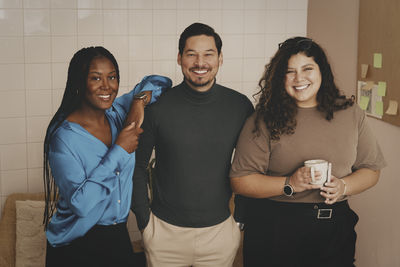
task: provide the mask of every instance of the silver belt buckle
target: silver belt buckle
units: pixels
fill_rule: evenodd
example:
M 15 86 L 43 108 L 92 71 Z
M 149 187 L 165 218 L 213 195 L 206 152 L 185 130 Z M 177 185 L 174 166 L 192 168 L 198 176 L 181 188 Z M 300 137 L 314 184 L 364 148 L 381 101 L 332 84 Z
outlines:
M 318 211 L 317 218 L 320 219 L 330 219 L 332 216 L 332 209 L 318 209 Z

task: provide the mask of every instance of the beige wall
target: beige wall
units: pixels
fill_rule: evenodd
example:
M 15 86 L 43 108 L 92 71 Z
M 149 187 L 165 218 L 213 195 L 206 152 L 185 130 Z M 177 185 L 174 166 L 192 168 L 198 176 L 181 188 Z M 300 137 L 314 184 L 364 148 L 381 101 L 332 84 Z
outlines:
M 400 128 L 369 117 L 369 122 L 380 143 L 388 165 L 382 172 L 380 181 L 375 187 L 359 195 L 351 197 L 350 204 L 359 215 L 360 219 L 356 229 L 358 234 L 356 253 L 356 265 L 363 267 L 385 267 L 400 266 L 400 212 L 398 196 L 400 181 L 398 172 L 400 165 L 399 153 L 400 149 Z M 309 0 L 307 30 L 307 35 L 320 43 L 327 51 L 335 76 L 338 85 L 348 96 L 356 93 L 355 87 L 357 78 L 357 56 L 358 20 L 359 0 Z

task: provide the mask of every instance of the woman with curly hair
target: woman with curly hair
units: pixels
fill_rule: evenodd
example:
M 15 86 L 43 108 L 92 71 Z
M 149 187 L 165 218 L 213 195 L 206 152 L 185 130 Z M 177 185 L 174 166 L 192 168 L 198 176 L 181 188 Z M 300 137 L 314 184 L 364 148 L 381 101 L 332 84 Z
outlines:
M 354 102 L 354 97 L 348 98 L 341 94 L 335 84 L 331 69 L 323 49 L 311 39 L 302 37 L 289 38 L 282 43 L 270 63 L 266 65 L 265 72 L 259 83 L 261 89 L 259 101 L 255 112 L 246 122 L 239 138 L 230 175 L 232 187 L 235 193 L 248 197 L 246 208 L 244 232 L 244 266 L 280 266 L 284 267 L 317 266 L 354 266 L 354 259 L 356 236 L 354 228 L 359 218 L 349 206 L 347 200 L 349 196 L 363 192 L 377 183 L 381 169 L 386 165 L 378 144 L 370 129 L 364 112 Z M 330 180 L 323 184 L 312 184 L 311 168 L 304 166 L 304 162 L 313 159 L 322 159 L 332 164 Z M 323 173 L 315 172 L 315 180 L 321 179 Z

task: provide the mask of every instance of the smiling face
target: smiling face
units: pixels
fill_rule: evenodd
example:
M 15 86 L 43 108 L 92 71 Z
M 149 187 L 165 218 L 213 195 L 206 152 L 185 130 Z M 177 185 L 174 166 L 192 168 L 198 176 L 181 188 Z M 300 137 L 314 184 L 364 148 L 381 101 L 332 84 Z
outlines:
M 86 85 L 87 89 L 85 93 L 84 99 L 82 103 L 83 108 L 87 107 L 93 109 L 105 110 L 111 107 L 112 104 L 118 93 L 119 84 L 117 78 L 117 73 L 115 67 L 110 60 L 104 57 L 98 57 L 93 59 L 90 65 Z
M 207 91 L 213 84 L 220 65 L 222 65 L 222 51 L 219 55 L 213 36 L 199 35 L 197 36 L 192 36 L 186 40 L 185 46 L 182 54 L 178 54 L 178 63 L 181 67 L 186 83 L 193 89 L 199 91 Z
M 287 93 L 296 100 L 298 107 L 308 108 L 317 106 L 317 94 L 321 85 L 322 78 L 321 77 L 321 73 L 318 65 L 312 57 L 307 57 L 304 53 L 299 53 L 291 56 L 288 62 L 288 67 L 285 79 L 285 88 Z

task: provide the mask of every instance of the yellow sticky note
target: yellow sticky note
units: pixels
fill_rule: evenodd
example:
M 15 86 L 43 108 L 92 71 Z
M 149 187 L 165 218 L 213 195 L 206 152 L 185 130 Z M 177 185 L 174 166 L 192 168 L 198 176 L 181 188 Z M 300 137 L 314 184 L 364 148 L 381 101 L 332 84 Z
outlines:
M 386 94 L 386 82 L 383 81 L 379 81 L 378 84 L 378 88 L 377 92 L 378 96 L 385 96 Z
M 366 110 L 368 106 L 370 98 L 366 96 L 361 96 L 359 106 L 362 108 L 360 109 Z
M 380 53 L 374 53 L 373 64 L 374 68 L 382 68 L 382 54 Z
M 398 102 L 394 100 L 390 100 L 389 103 L 388 110 L 387 108 L 386 114 L 391 115 L 396 115 L 397 113 L 398 106 Z
M 376 101 L 375 106 L 375 111 L 376 115 L 378 115 L 382 116 L 383 114 L 383 102 L 381 101 Z

